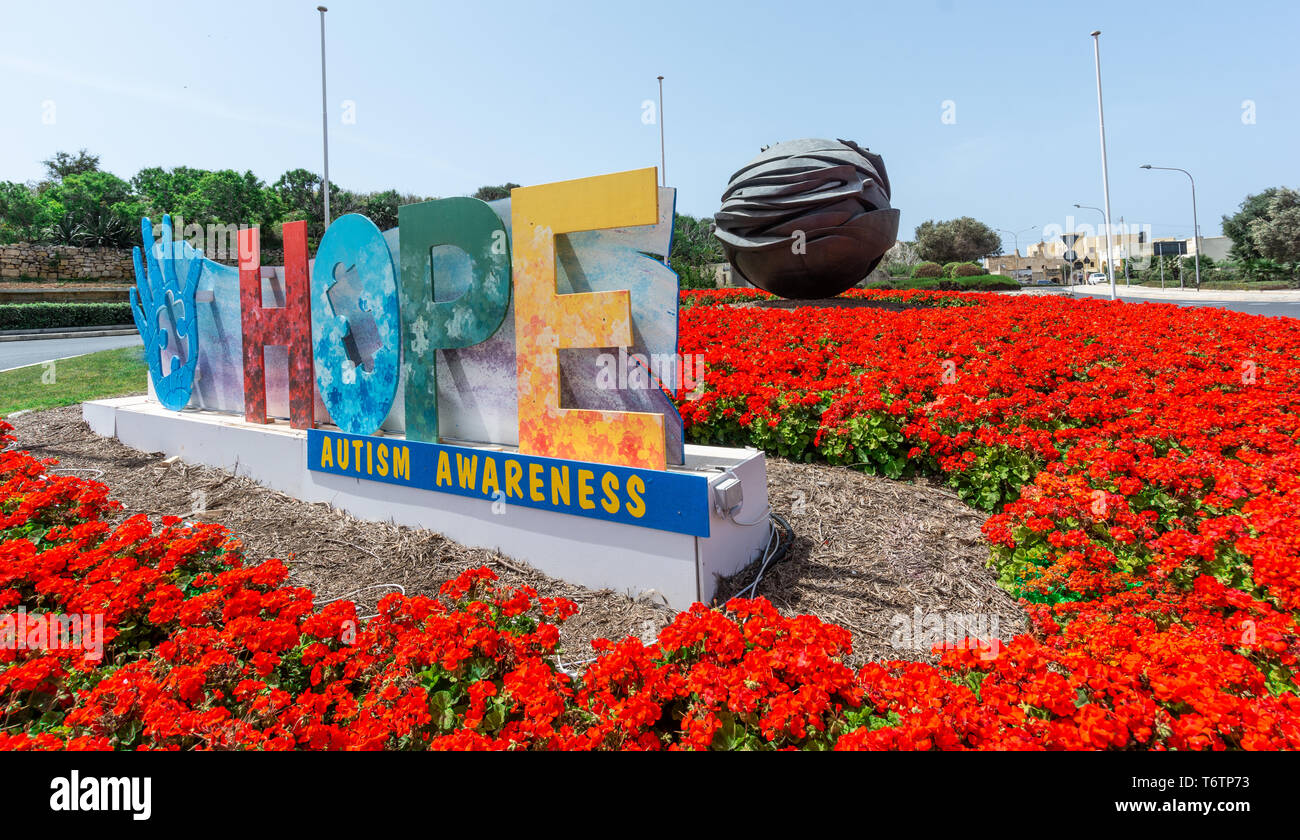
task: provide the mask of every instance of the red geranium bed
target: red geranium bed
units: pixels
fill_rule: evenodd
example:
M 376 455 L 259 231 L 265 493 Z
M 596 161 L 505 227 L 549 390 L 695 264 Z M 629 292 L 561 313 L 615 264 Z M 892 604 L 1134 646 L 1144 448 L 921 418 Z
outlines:
M 786 457 L 850 465 L 898 478 L 928 473 L 946 480 L 972 504 L 994 512 L 986 526 L 1000 583 L 1027 602 L 1033 630 L 1008 644 L 947 648 L 938 665 L 885 661 L 854 671 L 843 663 L 850 635 L 811 616 L 783 617 L 761 598 L 683 612 L 651 646 L 634 639 L 597 643 L 596 659 L 578 676 L 559 669 L 557 626 L 577 608 L 527 589 L 500 592 L 486 569 L 449 581 L 438 598 L 388 595 L 376 618 L 361 622 L 348 601 L 314 607 L 311 591 L 287 586 L 283 563 L 247 561 L 222 527 L 134 517 L 110 526 L 110 490 L 96 482 L 48 473 L 48 463 L 11 449 L 0 453 L 0 608 L 9 614 L 104 614 L 103 654 L 5 645 L 0 651 L 0 749 L 654 749 L 671 748 L 932 749 L 1276 749 L 1300 745 L 1300 701 L 1295 678 L 1300 574 L 1300 322 L 1215 310 L 1032 297 L 921 292 L 849 294 L 916 309 L 727 307 L 765 295 L 730 291 L 683 293 L 681 352 L 704 354 L 706 373 L 702 397 L 680 403 L 689 438 L 702 442 L 754 445 Z

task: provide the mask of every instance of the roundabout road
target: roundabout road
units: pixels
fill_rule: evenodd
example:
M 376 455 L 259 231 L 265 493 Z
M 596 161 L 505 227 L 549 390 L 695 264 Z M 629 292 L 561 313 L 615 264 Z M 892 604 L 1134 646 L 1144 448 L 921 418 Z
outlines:
M 0 371 L 40 363 L 48 360 L 65 358 L 103 350 L 143 345 L 138 335 L 13 341 L 0 342 Z

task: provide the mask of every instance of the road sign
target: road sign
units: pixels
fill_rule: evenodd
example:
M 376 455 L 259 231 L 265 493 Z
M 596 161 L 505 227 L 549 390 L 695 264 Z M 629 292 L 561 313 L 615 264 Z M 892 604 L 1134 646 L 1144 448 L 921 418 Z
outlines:
M 1072 249 L 1066 251 L 1063 256 L 1063 259 L 1067 262 L 1073 263 L 1078 257 L 1077 253 Z
M 1062 234 L 1060 238 L 1065 245 L 1067 249 L 1072 248 L 1073 244 L 1081 237 L 1081 234 L 1069 233 L 1071 234 Z
M 1187 248 L 1187 242 L 1180 240 L 1172 241 L 1156 241 L 1152 243 L 1153 249 L 1154 256 L 1174 256 L 1186 254 Z

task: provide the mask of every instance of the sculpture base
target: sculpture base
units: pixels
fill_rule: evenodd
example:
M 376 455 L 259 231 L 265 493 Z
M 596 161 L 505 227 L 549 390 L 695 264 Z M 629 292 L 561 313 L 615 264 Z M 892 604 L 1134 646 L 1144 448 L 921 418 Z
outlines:
M 433 530 L 467 546 L 493 549 L 553 576 L 583 586 L 660 599 L 679 611 L 696 601 L 711 602 L 719 579 L 733 574 L 760 557 L 769 542 L 768 503 L 764 455 L 756 450 L 686 445 L 686 466 L 669 470 L 705 478 L 709 493 L 689 503 L 708 505 L 708 536 L 696 536 L 509 504 L 504 516 L 494 501 L 308 470 L 307 431 L 290 429 L 286 423 L 252 424 L 230 414 L 190 410 L 171 412 L 144 396 L 85 402 L 82 415 L 96 434 L 115 438 L 136 449 L 178 456 L 184 461 L 228 470 L 307 502 L 324 502 L 359 518 Z M 740 482 L 744 502 L 732 518 L 719 514 L 713 502 L 717 485 L 734 477 Z M 502 447 L 483 447 L 485 451 L 500 452 Z

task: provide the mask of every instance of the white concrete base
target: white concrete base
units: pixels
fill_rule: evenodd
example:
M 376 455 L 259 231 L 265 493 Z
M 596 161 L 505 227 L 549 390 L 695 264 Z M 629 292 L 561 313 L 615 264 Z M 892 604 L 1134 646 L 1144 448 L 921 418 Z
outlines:
M 494 515 L 490 501 L 307 470 L 306 434 L 280 422 L 264 425 L 250 424 L 233 415 L 199 411 L 171 412 L 144 396 L 84 402 L 83 417 L 96 434 L 115 438 L 136 449 L 179 456 L 187 462 L 225 469 L 307 502 L 324 501 L 359 518 L 433 530 L 467 546 L 497 550 L 557 578 L 595 589 L 607 588 L 634 596 L 658 596 L 679 611 L 696 601 L 711 602 L 719 578 L 729 576 L 760 557 L 769 540 L 768 503 L 764 454 L 756 450 L 687 445 L 685 471 L 708 474 L 711 487 L 731 473 L 743 483 L 744 503 L 732 519 L 711 510 L 709 537 L 698 537 L 513 505 L 503 514 Z

